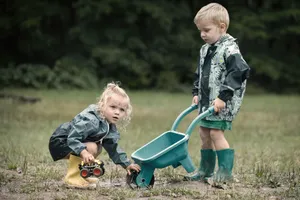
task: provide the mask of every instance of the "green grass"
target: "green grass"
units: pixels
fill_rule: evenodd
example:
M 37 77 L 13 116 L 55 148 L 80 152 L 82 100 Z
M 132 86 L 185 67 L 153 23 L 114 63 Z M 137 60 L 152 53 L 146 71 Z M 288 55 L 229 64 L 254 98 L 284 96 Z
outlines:
M 295 199 L 300 195 L 300 113 L 300 96 L 282 96 L 268 95 L 254 96 L 246 95 L 240 112 L 233 124 L 233 130 L 225 133 L 230 145 L 236 150 L 235 164 L 233 172 L 238 181 L 233 187 L 223 191 L 194 183 L 183 182 L 178 174 L 186 173 L 181 167 L 174 169 L 170 167 L 155 170 L 156 181 L 153 190 L 131 190 L 124 186 L 106 186 L 94 191 L 82 191 L 63 189 L 61 180 L 65 173 L 66 167 L 66 161 L 53 162 L 48 151 L 48 142 L 52 133 L 58 125 L 71 119 L 88 105 L 95 102 L 100 93 L 96 91 L 48 91 L 20 90 L 14 89 L 9 93 L 28 96 L 40 97 L 42 101 L 35 104 L 25 104 L 9 99 L 1 99 L 0 114 L 0 174 L 0 187 L 6 188 L 4 195 L 9 196 L 13 199 L 23 197 L 29 199 L 38 199 L 44 195 L 52 199 L 91 199 L 101 196 L 105 199 L 170 199 L 174 198 L 187 199 L 262 199 L 276 198 Z M 120 145 L 129 155 L 140 147 L 169 129 L 176 118 L 191 102 L 191 94 L 174 94 L 159 92 L 145 92 L 129 92 L 133 106 L 133 118 L 126 131 L 121 133 Z M 100 179 L 104 182 L 113 183 L 124 180 L 126 174 L 122 168 L 116 166 L 109 160 L 106 151 L 99 157 L 105 160 L 107 173 Z M 194 161 L 198 166 L 200 145 L 198 131 L 194 130 L 189 142 L 189 151 Z M 188 126 L 197 115 L 196 111 L 186 117 L 179 126 L 179 131 L 185 132 Z M 20 175 L 16 172 L 21 170 Z

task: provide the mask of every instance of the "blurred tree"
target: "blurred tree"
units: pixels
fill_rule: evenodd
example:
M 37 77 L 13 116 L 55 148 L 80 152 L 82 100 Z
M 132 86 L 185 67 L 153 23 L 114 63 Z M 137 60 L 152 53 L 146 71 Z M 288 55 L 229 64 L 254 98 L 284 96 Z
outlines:
M 37 1 L 5 0 L 0 9 L 0 64 L 1 68 L 0 85 L 13 86 L 17 82 L 19 86 L 40 88 L 47 87 L 70 87 L 82 88 L 95 87 L 99 84 L 113 80 L 119 80 L 132 89 L 142 89 L 157 88 L 175 91 L 181 90 L 183 85 L 190 87 L 195 69 L 197 65 L 199 49 L 203 43 L 193 22 L 193 18 L 198 10 L 211 1 L 205 0 L 200 1 L 192 0 L 168 0 L 160 1 L 138 0 L 127 1 L 121 0 L 81 0 L 49 1 L 43 0 Z M 229 33 L 238 39 L 242 53 L 252 69 L 251 82 L 275 92 L 285 92 L 292 91 L 300 92 L 299 63 L 300 6 L 298 1 L 294 0 L 281 1 L 277 0 L 247 0 L 238 2 L 231 0 L 216 0 L 228 9 L 231 18 Z M 54 84 L 36 83 L 49 71 L 49 76 L 47 80 L 55 81 L 51 77 L 61 74 Z M 80 76 L 80 72 L 72 70 L 72 66 L 83 71 L 84 76 Z M 36 74 L 23 76 L 25 71 Z M 14 72 L 21 76 L 13 76 Z
M 300 61 L 300 54 L 298 49 L 300 48 L 300 5 L 299 1 L 292 0 L 282 1 L 278 0 L 258 1 L 248 0 L 245 7 L 232 7 L 232 17 L 234 21 L 232 24 L 230 31 L 234 32 L 236 37 L 241 41 L 241 47 L 247 60 L 248 60 L 252 68 L 252 79 L 259 84 L 273 91 L 280 92 L 285 92 L 289 90 L 300 91 L 300 71 L 299 67 Z

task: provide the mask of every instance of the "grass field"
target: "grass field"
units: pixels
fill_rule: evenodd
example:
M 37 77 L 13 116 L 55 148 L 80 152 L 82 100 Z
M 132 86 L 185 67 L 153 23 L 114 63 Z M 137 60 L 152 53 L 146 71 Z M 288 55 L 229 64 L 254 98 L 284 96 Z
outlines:
M 71 119 L 88 105 L 95 102 L 99 94 L 99 91 L 46 91 L 20 90 L 14 89 L 6 92 L 27 96 L 41 97 L 41 101 L 34 104 L 28 104 L 9 99 L 1 99 L 0 126 L 0 199 L 120 199 L 243 199 L 300 199 L 300 96 L 282 96 L 268 95 L 254 96 L 246 95 L 241 111 L 233 124 L 233 130 L 226 132 L 226 136 L 231 146 L 236 151 L 235 164 L 233 172 L 237 181 L 225 190 L 212 188 L 208 185 L 198 182 L 183 182 L 180 174 L 186 173 L 182 167 L 174 168 L 170 167 L 155 170 L 155 176 L 156 180 L 153 189 L 146 189 L 132 190 L 126 186 L 125 181 L 126 172 L 122 168 L 113 164 L 108 158 L 105 151 L 99 158 L 105 161 L 106 174 L 100 178 L 100 182 L 96 190 L 91 191 L 70 189 L 64 187 L 62 180 L 66 170 L 66 160 L 53 162 L 48 151 L 48 141 L 51 134 L 58 125 Z M 137 149 L 157 136 L 170 129 L 172 124 L 180 113 L 191 104 L 191 94 L 175 94 L 156 92 L 129 92 L 134 110 L 132 120 L 126 131 L 121 133 L 120 144 L 129 156 Z M 194 162 L 198 167 L 200 145 L 198 132 L 194 130 L 189 142 L 189 150 Z M 196 111 L 186 117 L 179 126 L 179 131 L 184 132 L 189 124 L 197 115 Z

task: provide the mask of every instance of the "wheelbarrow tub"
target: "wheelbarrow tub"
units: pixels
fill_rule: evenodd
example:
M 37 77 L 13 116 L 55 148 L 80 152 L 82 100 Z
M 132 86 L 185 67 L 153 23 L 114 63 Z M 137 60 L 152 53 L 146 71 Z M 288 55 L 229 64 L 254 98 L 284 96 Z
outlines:
M 163 168 L 178 162 L 178 161 L 182 160 L 188 156 L 188 142 L 189 136 L 185 134 L 175 131 L 167 131 L 140 148 L 134 152 L 131 156 L 133 160 L 137 163 L 141 165 L 145 164 L 150 165 L 154 168 Z
M 177 118 L 173 124 L 171 130 L 165 132 L 140 148 L 132 153 L 131 157 L 136 163 L 140 165 L 141 169 L 136 176 L 128 178 L 128 184 L 133 183 L 140 187 L 147 187 L 154 184 L 154 175 L 153 175 L 155 168 L 164 168 L 171 165 L 175 168 L 181 166 L 189 173 L 194 171 L 195 167 L 188 152 L 188 142 L 191 134 L 193 130 L 196 126 L 200 120 L 214 112 L 214 108 L 212 106 L 206 111 L 197 116 L 192 122 L 187 129 L 186 133 L 181 133 L 176 131 L 179 123 L 185 116 L 194 110 L 195 110 L 199 107 L 197 105 L 193 104 L 181 113 Z

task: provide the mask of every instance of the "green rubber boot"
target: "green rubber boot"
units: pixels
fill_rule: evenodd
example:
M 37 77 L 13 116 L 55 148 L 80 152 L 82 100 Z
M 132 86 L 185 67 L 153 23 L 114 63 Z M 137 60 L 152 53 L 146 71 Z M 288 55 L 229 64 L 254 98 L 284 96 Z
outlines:
M 218 158 L 218 170 L 216 174 L 210 179 L 209 183 L 213 185 L 217 186 L 220 184 L 225 184 L 229 182 L 233 181 L 232 171 L 234 160 L 234 150 L 232 149 L 222 149 L 224 150 L 220 150 L 216 151 Z
M 200 154 L 201 152 L 201 157 L 200 166 L 198 170 L 191 175 L 190 176 L 186 176 L 185 175 L 184 180 L 189 181 L 198 181 L 207 180 L 208 178 L 213 176 L 214 172 L 215 165 L 216 159 L 216 153 L 214 150 L 210 149 L 201 149 Z

